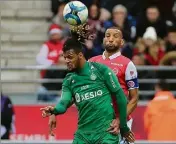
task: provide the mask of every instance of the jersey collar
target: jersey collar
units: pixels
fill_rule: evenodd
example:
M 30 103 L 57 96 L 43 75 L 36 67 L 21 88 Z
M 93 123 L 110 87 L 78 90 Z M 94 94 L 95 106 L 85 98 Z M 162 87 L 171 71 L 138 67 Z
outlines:
M 81 73 L 86 73 L 87 71 L 88 68 L 89 70 L 89 63 L 86 61 L 83 67 L 84 68 L 79 69 L 78 72 Z
M 117 52 L 110 56 L 109 59 L 111 60 L 115 58 L 116 58 L 121 55 L 121 54 L 120 50 L 119 52 Z M 103 52 L 102 56 L 104 60 L 106 59 L 105 54 L 105 52 Z

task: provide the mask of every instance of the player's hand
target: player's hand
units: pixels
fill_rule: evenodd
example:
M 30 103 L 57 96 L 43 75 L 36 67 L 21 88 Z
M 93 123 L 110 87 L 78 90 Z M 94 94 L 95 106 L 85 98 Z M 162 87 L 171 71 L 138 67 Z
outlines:
M 52 106 L 46 106 L 48 107 L 41 108 L 40 111 L 42 111 L 42 117 L 44 118 L 49 116 L 53 113 L 51 113 L 54 109 L 54 107 Z
M 113 134 L 118 135 L 120 130 L 119 127 L 120 122 L 118 118 L 116 119 L 114 119 L 110 125 L 110 127 L 106 130 Z
M 54 131 L 56 128 L 57 121 L 56 120 L 56 116 L 55 115 L 51 115 L 50 117 L 49 115 L 49 124 L 48 122 L 49 128 L 49 134 L 52 136 L 54 136 Z
M 126 138 L 124 139 L 130 143 L 134 143 L 135 142 L 135 138 L 133 132 L 131 131 L 129 131 L 125 133 L 121 136 L 124 138 Z

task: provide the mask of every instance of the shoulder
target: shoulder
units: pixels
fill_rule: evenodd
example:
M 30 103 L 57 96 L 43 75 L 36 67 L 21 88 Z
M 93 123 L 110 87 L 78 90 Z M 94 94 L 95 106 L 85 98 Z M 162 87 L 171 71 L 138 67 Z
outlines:
M 110 68 L 105 65 L 100 63 L 94 62 L 90 62 L 90 64 L 98 70 L 103 73 L 104 72 Z
M 128 64 L 131 60 L 128 58 L 122 55 L 119 57 L 122 62 L 126 65 L 128 65 Z
M 41 49 L 45 50 L 49 50 L 49 46 L 50 47 L 48 42 L 46 42 L 48 41 L 44 42 L 41 48 Z
M 63 81 L 63 85 L 70 85 L 70 83 L 72 79 L 72 78 L 74 75 L 74 73 L 70 72 L 69 74 L 68 72 Z
M 137 70 L 135 66 L 132 61 L 130 61 L 127 66 L 126 69 L 125 74 L 126 80 L 131 79 L 137 78 Z
M 44 44 L 45 45 L 49 45 L 50 42 L 49 41 L 45 41 Z
M 131 61 L 130 60 L 126 67 L 126 75 L 128 73 L 132 74 L 133 72 L 136 76 L 137 75 L 137 71 L 135 66 L 133 62 Z
M 9 97 L 7 96 L 3 96 L 3 98 L 5 102 L 5 104 L 11 104 L 11 101 Z
M 127 65 L 127 68 L 134 69 L 135 68 L 136 70 L 136 68 L 133 62 L 131 61 L 129 61 Z
M 101 59 L 102 55 L 98 55 L 98 56 L 93 57 L 89 59 L 89 62 L 95 62 Z

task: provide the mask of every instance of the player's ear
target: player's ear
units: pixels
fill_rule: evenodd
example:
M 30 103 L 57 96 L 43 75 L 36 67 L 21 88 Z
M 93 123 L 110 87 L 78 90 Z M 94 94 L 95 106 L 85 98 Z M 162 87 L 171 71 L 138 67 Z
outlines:
M 78 55 L 78 58 L 81 59 L 84 57 L 83 53 L 81 51 Z
M 103 46 L 105 43 L 105 36 L 103 39 Z
M 121 39 L 121 47 L 123 47 L 125 42 L 124 43 L 124 39 Z

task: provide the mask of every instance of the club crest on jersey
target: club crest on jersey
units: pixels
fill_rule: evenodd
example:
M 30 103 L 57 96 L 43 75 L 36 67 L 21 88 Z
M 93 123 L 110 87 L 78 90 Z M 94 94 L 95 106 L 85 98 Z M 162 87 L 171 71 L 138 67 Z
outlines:
M 135 71 L 130 71 L 130 75 L 133 76 L 134 72 Z
M 118 73 L 118 69 L 114 68 L 113 71 L 117 76 Z
M 130 82 L 127 82 L 127 84 L 129 88 L 133 88 L 135 85 L 136 84 L 132 81 L 128 81 Z
M 97 76 L 96 75 L 92 73 L 90 76 L 91 81 L 92 80 L 96 80 Z

